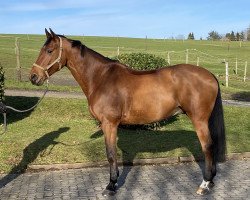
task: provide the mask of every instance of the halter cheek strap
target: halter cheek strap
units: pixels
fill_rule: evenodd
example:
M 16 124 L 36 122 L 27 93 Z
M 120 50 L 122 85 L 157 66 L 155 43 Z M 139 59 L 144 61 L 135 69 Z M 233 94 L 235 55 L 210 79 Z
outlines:
M 62 65 L 60 61 L 61 61 L 62 51 L 63 50 L 62 45 L 62 41 L 61 37 L 59 37 L 60 45 L 59 54 L 56 60 L 47 66 L 45 67 L 43 67 L 35 63 L 32 65 L 35 67 L 37 67 L 43 70 L 44 70 L 45 73 L 48 79 L 50 77 L 48 71 L 54 64 L 58 63 L 59 65 L 59 71 L 62 67 Z

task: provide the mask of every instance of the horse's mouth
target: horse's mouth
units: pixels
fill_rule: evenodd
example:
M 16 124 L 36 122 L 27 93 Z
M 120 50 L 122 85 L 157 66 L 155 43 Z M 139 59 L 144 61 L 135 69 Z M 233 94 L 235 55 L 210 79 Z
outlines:
M 43 85 L 44 81 L 44 79 L 43 78 L 36 75 L 37 74 L 32 74 L 34 75 L 31 75 L 30 80 L 33 85 L 39 86 Z
M 44 80 L 40 79 L 39 81 L 34 84 L 37 86 L 42 86 L 44 82 Z

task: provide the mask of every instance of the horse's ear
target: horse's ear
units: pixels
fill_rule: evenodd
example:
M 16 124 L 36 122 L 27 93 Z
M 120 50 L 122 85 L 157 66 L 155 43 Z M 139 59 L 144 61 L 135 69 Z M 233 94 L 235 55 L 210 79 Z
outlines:
M 47 38 L 51 37 L 51 35 L 45 27 L 45 31 Z
M 51 30 L 53 29 L 49 28 L 52 38 L 56 38 L 58 36 Z

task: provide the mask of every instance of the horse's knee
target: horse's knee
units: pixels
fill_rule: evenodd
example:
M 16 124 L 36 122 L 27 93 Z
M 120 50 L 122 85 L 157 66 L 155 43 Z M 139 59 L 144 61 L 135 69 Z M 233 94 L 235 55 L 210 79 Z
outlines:
M 110 150 L 107 150 L 107 159 L 110 164 L 114 163 L 115 161 L 115 155 L 114 151 Z

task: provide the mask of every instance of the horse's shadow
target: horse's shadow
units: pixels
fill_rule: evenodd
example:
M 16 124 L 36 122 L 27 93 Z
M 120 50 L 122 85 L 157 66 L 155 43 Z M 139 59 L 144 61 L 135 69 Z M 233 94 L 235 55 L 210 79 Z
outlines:
M 119 128 L 118 133 L 118 137 L 117 146 L 121 153 L 120 158 L 123 165 L 123 169 L 118 181 L 118 189 L 123 186 L 128 175 L 131 170 L 131 166 L 133 166 L 133 160 L 137 157 L 143 157 L 142 153 L 158 154 L 159 155 L 164 152 L 176 151 L 176 158 L 180 151 L 189 152 L 188 155 L 192 154 L 197 161 L 202 158 L 202 153 L 199 141 L 195 132 L 193 131 L 180 130 L 168 131 L 163 131 L 143 130 L 137 131 Z M 91 138 L 97 138 L 103 135 L 101 130 L 92 135 Z M 202 163 L 199 163 L 200 168 L 203 169 Z
M 4 104 L 7 104 L 5 105 L 10 106 L 20 110 L 25 110 L 31 107 L 36 104 L 39 100 L 39 98 L 37 97 L 31 97 L 13 96 L 5 96 L 5 99 Z M 18 113 L 20 112 L 15 112 L 11 110 L 8 109 L 7 112 L 7 124 L 10 124 L 16 122 L 25 118 L 29 116 L 32 112 L 32 110 L 28 112 Z M 3 117 L 4 116 L 0 115 L 0 123 L 3 123 Z
M 52 145 L 52 149 L 58 142 L 54 140 L 57 138 L 63 133 L 67 132 L 69 129 L 69 127 L 62 127 L 64 128 L 59 128 L 58 130 L 50 132 L 44 135 L 28 145 L 23 151 L 23 157 L 19 164 L 13 167 L 9 173 L 9 174 L 4 177 L 0 180 L 0 188 L 4 187 L 6 185 L 10 182 L 18 177 L 21 173 L 25 172 L 25 171 L 30 163 L 31 163 L 37 158 L 39 154 L 46 150 L 48 147 Z
M 248 102 L 250 101 L 250 92 L 246 91 L 241 91 L 243 92 L 238 92 L 233 94 L 232 96 L 233 100 L 243 101 Z

